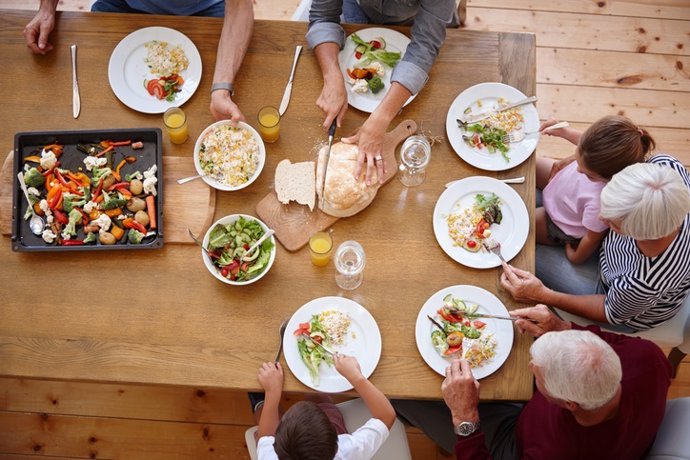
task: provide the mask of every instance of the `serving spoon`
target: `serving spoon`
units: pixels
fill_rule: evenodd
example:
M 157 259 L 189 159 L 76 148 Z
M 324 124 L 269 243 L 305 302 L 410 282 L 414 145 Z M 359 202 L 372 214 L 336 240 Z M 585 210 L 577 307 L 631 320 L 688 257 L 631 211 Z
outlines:
M 274 229 L 269 229 L 268 231 L 247 250 L 242 258 L 243 261 L 248 261 L 247 258 L 262 242 L 275 233 Z
M 27 187 L 23 177 L 23 173 L 20 171 L 17 176 L 22 190 L 26 198 L 28 205 L 29 209 L 31 210 L 32 216 L 29 222 L 29 226 L 32 233 L 38 236 L 42 235 L 45 223 L 42 217 L 36 214 L 29 196 Z

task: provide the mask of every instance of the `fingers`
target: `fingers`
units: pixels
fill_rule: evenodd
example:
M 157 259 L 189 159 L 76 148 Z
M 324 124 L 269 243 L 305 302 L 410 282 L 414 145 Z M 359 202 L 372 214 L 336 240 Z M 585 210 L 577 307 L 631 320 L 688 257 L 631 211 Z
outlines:
M 512 285 L 516 285 L 520 280 L 516 273 L 516 269 L 504 262 L 502 262 L 503 270 L 504 270 L 500 280 L 506 279 L 506 281 Z
M 357 181 L 361 176 L 362 170 L 364 166 L 365 162 L 366 156 L 363 152 L 360 151 L 358 156 L 356 168 L 355 167 L 354 176 Z
M 337 116 L 337 127 L 340 128 L 341 126 L 348 108 L 348 104 L 345 104 L 341 109 Z
M 386 172 L 386 163 L 381 155 L 378 155 L 374 157 L 377 172 L 377 176 L 380 184 L 383 184 L 384 176 Z
M 376 169 L 376 160 L 374 159 L 375 155 L 371 154 L 367 154 L 366 157 L 367 158 L 366 175 L 365 179 L 367 186 L 371 185 L 372 179 L 374 175 L 374 173 Z
M 322 126 L 325 130 L 329 129 L 334 119 L 339 115 L 338 112 L 331 111 L 327 111 L 329 112 L 326 112 L 326 117 Z M 338 122 L 338 126 L 340 125 Z
M 524 319 L 520 319 L 515 322 L 515 324 L 522 333 L 526 332 L 531 335 L 535 337 L 539 337 L 543 332 L 541 326 L 536 323 Z

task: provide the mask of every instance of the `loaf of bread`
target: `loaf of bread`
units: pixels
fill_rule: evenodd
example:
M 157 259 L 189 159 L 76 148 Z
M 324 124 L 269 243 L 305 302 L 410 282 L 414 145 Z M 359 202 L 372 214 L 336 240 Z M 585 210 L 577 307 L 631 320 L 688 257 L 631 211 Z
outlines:
M 283 204 L 287 204 L 291 201 L 295 201 L 300 204 L 309 206 L 310 210 L 314 210 L 315 200 L 315 179 L 314 162 L 302 162 L 292 164 L 289 160 L 284 159 L 277 165 L 275 173 L 275 189 L 278 200 Z
M 322 189 L 321 185 L 324 180 L 323 173 L 327 150 L 327 145 L 319 151 L 316 178 L 316 189 L 319 196 L 320 209 L 327 214 L 337 217 L 346 217 L 356 214 L 365 208 L 373 201 L 379 187 L 377 174 L 372 175 L 372 186 L 367 186 L 364 180 L 364 170 L 361 174 L 360 181 L 353 176 L 357 165 L 358 151 L 357 145 L 338 142 L 332 145 L 323 191 L 324 197 L 322 206 L 320 194 Z

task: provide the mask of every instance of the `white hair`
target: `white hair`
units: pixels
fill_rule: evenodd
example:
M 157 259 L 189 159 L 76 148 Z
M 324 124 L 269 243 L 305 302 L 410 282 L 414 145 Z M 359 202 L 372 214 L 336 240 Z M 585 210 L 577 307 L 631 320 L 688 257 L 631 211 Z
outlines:
M 577 403 L 582 409 L 591 410 L 601 407 L 615 396 L 622 378 L 622 370 L 620 360 L 617 354 L 603 339 L 589 331 L 575 330 L 557 332 L 548 332 L 536 340 L 530 348 L 532 363 L 542 369 L 545 391 L 552 397 Z
M 690 191 L 678 172 L 671 167 L 649 163 L 638 163 L 627 167 L 613 176 L 611 180 L 602 190 L 600 200 L 600 217 L 612 221 L 619 221 L 620 232 L 637 240 L 651 240 L 668 236 L 678 229 L 690 210 Z

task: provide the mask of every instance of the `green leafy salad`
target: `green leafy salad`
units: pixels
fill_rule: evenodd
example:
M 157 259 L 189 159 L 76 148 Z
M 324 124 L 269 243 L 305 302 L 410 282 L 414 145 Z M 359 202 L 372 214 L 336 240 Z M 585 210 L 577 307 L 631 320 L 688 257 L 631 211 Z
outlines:
M 254 278 L 263 272 L 268 265 L 274 245 L 270 238 L 266 239 L 260 246 L 249 254 L 247 252 L 265 233 L 259 222 L 253 219 L 249 220 L 241 216 L 237 221 L 227 224 L 217 224 L 211 231 L 207 248 L 208 254 L 214 264 L 219 270 L 222 276 L 234 281 L 244 281 Z

